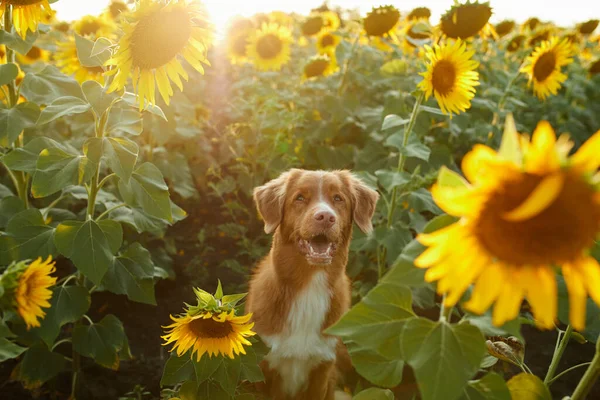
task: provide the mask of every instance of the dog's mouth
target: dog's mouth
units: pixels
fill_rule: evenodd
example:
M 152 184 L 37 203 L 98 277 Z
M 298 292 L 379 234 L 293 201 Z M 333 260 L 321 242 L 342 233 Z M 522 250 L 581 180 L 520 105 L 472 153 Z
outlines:
M 337 249 L 336 244 L 329 239 L 325 234 L 320 234 L 313 236 L 309 239 L 299 239 L 298 244 L 299 250 L 306 258 L 309 263 L 313 265 L 326 265 L 331 263 Z

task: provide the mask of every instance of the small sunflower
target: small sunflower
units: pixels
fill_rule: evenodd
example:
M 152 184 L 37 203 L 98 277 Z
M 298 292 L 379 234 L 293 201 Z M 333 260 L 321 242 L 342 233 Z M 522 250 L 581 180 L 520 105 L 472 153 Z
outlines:
M 527 30 L 532 31 L 536 30 L 539 25 L 541 25 L 541 21 L 536 17 L 532 17 L 525 21 L 522 26 L 522 30 Z
M 204 73 L 203 63 L 208 64 L 207 51 L 212 39 L 212 34 L 207 21 L 205 12 L 200 3 L 186 0 L 175 0 L 165 3 L 142 0 L 129 21 L 121 24 L 125 32 L 116 51 L 106 64 L 113 68 L 105 74 L 115 76 L 108 91 L 112 92 L 123 89 L 131 75 L 133 85 L 139 97 L 140 110 L 148 103 L 155 104 L 155 87 L 158 86 L 158 90 L 164 101 L 168 105 L 173 94 L 172 81 L 180 90 L 184 90 L 181 79 L 188 80 L 188 74 L 183 68 L 179 60 L 182 56 L 197 72 Z
M 550 94 L 556 94 L 562 83 L 567 79 L 567 75 L 561 72 L 561 68 L 573 61 L 574 49 L 573 45 L 566 39 L 551 38 L 553 39 L 543 42 L 540 46 L 536 48 L 532 54 L 527 58 L 526 63 L 521 70 L 529 76 L 529 84 L 533 86 L 533 90 L 536 96 L 544 101 Z
M 251 19 L 240 17 L 234 19 L 228 28 L 226 36 L 227 55 L 232 64 L 239 64 L 247 61 L 247 48 L 249 40 L 255 28 L 254 23 Z
M 290 30 L 275 24 L 263 24 L 262 28 L 256 32 L 250 41 L 247 47 L 247 53 L 249 58 L 259 70 L 268 71 L 274 71 L 279 70 L 289 61 L 291 50 L 290 45 L 292 38 Z
M 486 146 L 478 145 L 463 158 L 462 169 L 467 181 L 446 169 L 447 178 L 439 181 L 431 189 L 434 200 L 445 212 L 461 218 L 458 222 L 432 233 L 419 235 L 416 239 L 429 248 L 414 261 L 416 266 L 428 269 L 424 278 L 429 282 L 437 281 L 437 292 L 446 294 L 445 306 L 456 305 L 471 283 L 476 284 L 465 307 L 476 314 L 484 313 L 494 302 L 493 323 L 499 326 L 517 317 L 524 297 L 529 301 L 537 324 L 544 328 L 553 328 L 557 312 L 556 266 L 561 268 L 569 292 L 570 322 L 577 331 L 584 328 L 587 293 L 600 305 L 600 264 L 588 253 L 600 231 L 600 192 L 597 184 L 600 146 L 600 132 L 595 133 L 573 156 L 567 157 L 572 145 L 565 136 L 557 139 L 551 127 L 546 121 L 538 125 L 530 141 L 526 136 L 520 137 L 509 117 L 499 153 Z
M 94 80 L 104 85 L 104 69 L 101 67 L 88 67 L 82 66 L 79 60 L 77 50 L 75 39 L 71 38 L 67 41 L 58 43 L 56 53 L 54 54 L 54 58 L 56 65 L 64 74 L 72 76 L 81 84 L 88 80 Z
M 526 38 L 524 35 L 520 34 L 515 36 L 508 42 L 507 47 L 507 51 L 511 52 L 515 52 L 521 48 Z
M 592 19 L 578 25 L 577 29 L 581 34 L 585 35 L 589 35 L 593 33 L 599 24 L 600 22 L 598 19 Z
M 37 62 L 43 62 L 48 60 L 50 53 L 47 51 L 40 48 L 36 46 L 32 46 L 32 47 L 25 55 L 17 54 L 16 57 L 17 61 L 21 64 L 27 65 L 36 63 Z
M 432 35 L 432 28 L 428 21 L 429 20 L 422 19 L 418 20 L 413 20 L 408 22 L 404 27 L 405 49 L 410 52 L 415 48 L 424 45 L 427 40 L 431 39 Z
M 390 5 L 386 6 L 375 7 L 368 13 L 363 22 L 363 26 L 366 36 L 385 37 L 390 37 L 394 38 L 395 36 L 394 32 L 398 26 L 400 21 L 400 12 L 393 6 Z
M 332 11 L 324 11 L 320 13 L 323 20 L 323 29 L 333 31 L 337 30 L 340 27 L 341 23 L 340 19 L 337 13 L 336 13 Z
M 431 46 L 425 45 L 425 55 L 428 60 L 426 64 L 427 70 L 420 74 L 425 78 L 419 85 L 420 90 L 424 90 L 427 100 L 433 93 L 442 112 L 449 114 L 462 112 L 469 108 L 471 99 L 475 96 L 475 86 L 479 85 L 479 74 L 475 71 L 480 64 L 472 59 L 474 50 L 468 50 L 465 42 L 458 39 L 453 43 Z
M 440 26 L 442 33 L 448 37 L 453 38 L 467 39 L 476 35 L 487 25 L 492 13 L 492 9 L 487 2 L 483 3 L 475 2 L 471 3 L 470 0 L 466 3 L 453 5 L 451 9 L 446 12 L 441 18 Z
M 71 24 L 68 22 L 59 22 L 55 24 L 54 23 L 53 28 L 56 32 L 57 31 L 64 33 L 68 33 L 71 28 Z
M 409 21 L 425 19 L 428 20 L 431 16 L 431 12 L 429 8 L 425 7 L 419 7 L 414 9 L 410 12 L 406 18 Z
M 73 23 L 73 28 L 79 36 L 98 38 L 99 37 L 109 37 L 114 34 L 116 27 L 111 20 L 104 16 L 97 16 L 87 15 Z
M 321 14 L 320 13 L 316 14 L 313 14 L 309 16 L 302 22 L 301 27 L 301 31 L 304 36 L 314 36 L 320 33 L 324 26 L 324 20 Z
M 304 68 L 303 76 L 303 80 L 309 80 L 307 79 L 322 77 L 330 75 L 337 71 L 339 68 L 335 57 L 333 53 L 329 53 L 327 54 L 321 54 L 311 57 L 307 63 Z
M 129 13 L 129 7 L 123 2 L 119 0 L 113 0 L 108 7 L 107 10 L 108 15 L 114 20 L 115 20 L 119 19 L 122 15 L 127 13 L 128 11 Z
M 503 37 L 509 34 L 514 30 L 515 26 L 516 26 L 515 21 L 511 20 L 504 20 L 496 25 L 495 28 L 496 33 L 499 37 Z
M 545 41 L 550 40 L 549 39 L 551 35 L 551 31 L 548 29 L 541 29 L 534 33 L 536 34 L 531 36 L 527 44 L 531 47 L 535 47 L 539 45 L 541 43 Z
M 334 51 L 341 41 L 341 38 L 337 35 L 328 30 L 324 30 L 317 38 L 317 42 L 316 44 L 318 52 L 321 54 L 330 53 L 328 52 Z
M 12 6 L 12 19 L 15 30 L 22 38 L 26 37 L 28 31 L 35 32 L 39 23 L 45 21 L 46 15 L 52 12 L 48 0 L 0 0 L 0 19 L 9 6 Z
M 600 74 L 600 59 L 597 60 L 591 64 L 588 70 L 589 74 L 593 76 L 596 75 Z

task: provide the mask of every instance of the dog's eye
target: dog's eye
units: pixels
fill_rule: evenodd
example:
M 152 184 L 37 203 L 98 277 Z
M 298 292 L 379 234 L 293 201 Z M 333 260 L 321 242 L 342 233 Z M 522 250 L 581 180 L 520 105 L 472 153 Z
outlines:
M 303 202 L 305 199 L 303 195 L 301 194 L 300 194 L 296 196 L 295 200 L 301 202 Z
M 339 195 L 335 195 L 333 198 L 335 202 L 339 202 L 343 201 L 342 197 Z

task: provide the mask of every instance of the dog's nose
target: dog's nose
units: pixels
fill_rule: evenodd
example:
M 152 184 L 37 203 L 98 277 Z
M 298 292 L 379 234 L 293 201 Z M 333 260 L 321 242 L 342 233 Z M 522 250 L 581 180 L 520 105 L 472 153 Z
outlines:
M 314 216 L 315 220 L 316 220 L 321 224 L 326 226 L 327 227 L 331 227 L 335 223 L 336 219 L 335 215 L 331 212 L 329 211 L 323 210 L 315 213 Z

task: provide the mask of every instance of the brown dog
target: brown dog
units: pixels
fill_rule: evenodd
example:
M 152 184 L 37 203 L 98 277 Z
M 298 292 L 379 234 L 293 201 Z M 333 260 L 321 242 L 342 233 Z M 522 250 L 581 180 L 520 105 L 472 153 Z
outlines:
M 267 392 L 273 400 L 333 400 L 337 376 L 336 362 L 346 350 L 337 338 L 323 334 L 323 330 L 335 323 L 350 308 L 351 296 L 350 281 L 345 273 L 353 221 L 365 234 L 373 230 L 371 221 L 379 195 L 347 171 L 309 171 L 293 169 L 253 191 L 259 212 L 264 220 L 266 233 L 274 233 L 271 251 L 259 265 L 251 281 L 246 310 L 252 312 L 256 331 L 271 350 L 262 365 L 267 381 Z

